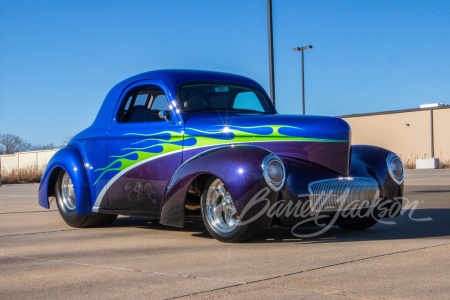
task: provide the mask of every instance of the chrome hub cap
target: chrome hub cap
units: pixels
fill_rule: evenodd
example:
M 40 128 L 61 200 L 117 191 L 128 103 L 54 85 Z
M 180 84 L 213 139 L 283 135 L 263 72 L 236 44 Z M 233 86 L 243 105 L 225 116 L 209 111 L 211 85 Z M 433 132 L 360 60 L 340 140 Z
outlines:
M 65 173 L 63 177 L 61 185 L 62 201 L 65 207 L 69 210 L 74 210 L 76 209 L 76 205 L 74 189 L 73 184 L 68 173 Z
M 229 193 L 220 179 L 216 179 L 211 185 L 208 190 L 206 198 L 206 215 L 209 222 L 212 227 L 217 231 L 221 233 L 225 233 L 233 231 L 239 224 L 240 220 L 235 207 L 232 199 Z

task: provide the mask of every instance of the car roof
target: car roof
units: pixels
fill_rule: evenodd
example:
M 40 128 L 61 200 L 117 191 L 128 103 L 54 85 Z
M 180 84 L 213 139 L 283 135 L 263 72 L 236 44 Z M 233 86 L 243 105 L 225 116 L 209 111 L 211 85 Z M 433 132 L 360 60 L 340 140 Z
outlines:
M 176 69 L 167 69 L 165 70 L 158 70 L 146 72 L 133 76 L 124 80 L 113 87 L 107 95 L 92 126 L 99 127 L 103 127 L 109 118 L 110 111 L 115 109 L 116 104 L 119 99 L 121 94 L 126 87 L 135 82 L 143 80 L 159 80 L 165 83 L 173 100 L 177 98 L 177 87 L 183 83 L 193 81 L 204 81 L 227 82 L 250 85 L 260 90 L 265 93 L 264 89 L 259 84 L 253 80 L 244 76 L 221 72 L 198 70 Z
M 198 70 L 176 69 L 170 69 L 166 70 L 159 70 L 151 71 L 139 74 L 131 77 L 120 83 L 129 83 L 133 81 L 148 79 L 158 79 L 166 83 L 169 87 L 173 86 L 175 87 L 184 82 L 193 81 L 201 81 L 205 80 L 210 81 L 225 81 L 236 82 L 240 83 L 247 84 L 260 88 L 260 85 L 253 80 L 249 78 L 239 75 L 221 72 Z

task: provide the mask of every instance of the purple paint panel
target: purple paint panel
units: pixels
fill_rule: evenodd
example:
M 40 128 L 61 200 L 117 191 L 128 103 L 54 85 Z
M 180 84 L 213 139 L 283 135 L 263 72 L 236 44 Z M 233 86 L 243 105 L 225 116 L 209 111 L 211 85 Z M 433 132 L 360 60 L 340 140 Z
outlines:
M 180 165 L 181 159 L 181 151 L 173 154 L 164 156 L 144 163 L 132 169 L 124 174 L 111 185 L 108 191 L 108 207 L 116 209 L 127 210 L 160 211 L 161 202 L 165 193 L 166 187 L 169 180 Z
M 349 169 L 350 142 L 329 142 L 288 141 L 284 142 L 259 142 L 253 143 L 249 142 L 248 144 L 266 149 L 280 156 L 290 157 L 308 161 L 318 164 L 346 176 L 348 175 Z M 185 150 L 183 154 L 183 161 L 186 161 L 196 155 L 205 151 L 221 146 L 215 144 L 215 146 L 192 149 Z

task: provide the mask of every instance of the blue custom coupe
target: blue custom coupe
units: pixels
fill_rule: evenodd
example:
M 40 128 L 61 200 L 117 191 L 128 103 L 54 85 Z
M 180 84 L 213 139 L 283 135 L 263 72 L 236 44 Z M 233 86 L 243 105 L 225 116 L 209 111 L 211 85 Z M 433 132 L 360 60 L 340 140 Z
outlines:
M 369 228 L 382 218 L 397 216 L 401 212 L 404 174 L 402 161 L 396 154 L 379 147 L 351 144 L 351 129 L 344 120 L 332 117 L 278 114 L 266 93 L 258 83 L 246 77 L 224 73 L 193 70 L 160 70 L 139 74 L 117 84 L 107 95 L 93 124 L 78 134 L 50 160 L 43 175 L 39 190 L 39 205 L 48 209 L 54 196 L 61 216 L 69 226 L 80 228 L 109 225 L 120 215 L 141 216 L 158 219 L 163 225 L 183 227 L 188 220 L 202 220 L 212 237 L 224 242 L 242 242 L 255 236 L 259 229 L 277 225 L 288 226 L 337 225 L 344 229 L 357 230 Z

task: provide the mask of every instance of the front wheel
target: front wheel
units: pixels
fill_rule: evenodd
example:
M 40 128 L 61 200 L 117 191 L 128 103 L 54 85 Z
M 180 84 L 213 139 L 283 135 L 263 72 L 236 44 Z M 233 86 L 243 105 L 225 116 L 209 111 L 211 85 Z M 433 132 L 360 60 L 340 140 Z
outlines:
M 227 242 L 234 243 L 246 241 L 256 236 L 259 230 L 248 226 L 239 224 L 241 221 L 237 212 L 230 194 L 221 180 L 217 178 L 210 178 L 207 182 L 203 191 L 201 199 L 201 211 L 203 220 L 208 231 L 213 237 L 222 242 Z
M 58 209 L 63 219 L 69 226 L 77 228 L 104 226 L 108 225 L 115 221 L 118 215 L 101 214 L 99 213 L 95 215 L 79 215 L 76 211 L 76 205 L 75 194 L 73 184 L 69 175 L 66 171 L 61 171 L 55 186 L 55 193 Z

